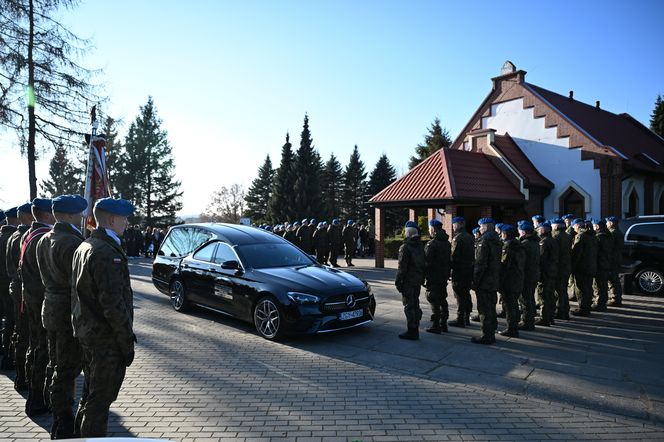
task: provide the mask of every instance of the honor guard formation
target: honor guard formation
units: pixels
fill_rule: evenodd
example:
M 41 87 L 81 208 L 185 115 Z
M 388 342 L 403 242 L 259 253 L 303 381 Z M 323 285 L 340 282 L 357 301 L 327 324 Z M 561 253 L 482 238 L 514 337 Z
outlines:
M 105 436 L 110 405 L 116 399 L 124 378 L 126 367 L 130 366 L 134 358 L 133 305 L 127 259 L 120 240 L 127 226 L 127 219 L 133 212 L 133 206 L 126 200 L 107 198 L 97 200 L 93 212 L 97 226 L 86 240 L 80 229 L 88 202 L 79 195 L 63 195 L 53 199 L 35 198 L 32 202 L 0 212 L 3 225 L 0 230 L 0 293 L 2 325 L 2 370 L 16 370 L 14 386 L 18 392 L 28 391 L 25 412 L 29 417 L 51 412 L 53 419 L 50 433 L 52 439 Z M 84 384 L 76 412 L 72 409 L 76 396 L 76 379 L 82 370 L 84 374 Z
M 569 215 L 547 221 L 539 215 L 518 222 L 516 226 L 498 223 L 491 218 L 481 218 L 473 232 L 474 238 L 467 232 L 464 217 L 452 218 L 453 232 L 451 244 L 440 220 L 429 220 L 429 241 L 424 245 L 416 222 L 408 221 L 405 225 L 405 243 L 399 248 L 398 268 L 395 284 L 402 297 L 408 330 L 398 336 L 403 339 L 418 340 L 422 312 L 419 305 L 420 290 L 423 285 L 432 310 L 431 325 L 425 331 L 432 333 L 448 332 L 448 326 L 469 327 L 472 320 L 481 324 L 481 335 L 470 339 L 474 343 L 489 345 L 494 344 L 498 317 L 506 319 L 507 327 L 498 333 L 503 336 L 518 338 L 520 331 L 534 331 L 536 326 L 547 327 L 555 325 L 557 320 L 569 320 L 571 316 L 589 316 L 592 311 L 605 311 L 608 306 L 621 306 L 622 293 L 619 276 L 624 234 L 619 230 L 617 218 L 586 220 Z M 447 283 L 450 278 L 452 282 L 452 289 L 458 305 L 457 318 L 448 322 Z M 471 317 L 472 307 L 471 289 L 476 293 L 477 314 Z M 578 308 L 570 312 L 569 300 L 578 301 Z M 497 314 L 496 303 L 501 305 L 501 312 Z

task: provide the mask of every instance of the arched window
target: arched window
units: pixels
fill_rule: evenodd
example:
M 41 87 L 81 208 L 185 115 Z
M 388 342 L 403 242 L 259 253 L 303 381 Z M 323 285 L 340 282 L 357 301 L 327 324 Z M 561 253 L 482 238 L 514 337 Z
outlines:
M 632 190 L 629 196 L 628 204 L 628 210 L 626 214 L 626 217 L 633 217 L 637 215 L 638 213 L 639 204 L 639 200 L 638 195 L 636 189 L 632 189 Z
M 580 193 L 573 187 L 569 187 L 560 197 L 560 206 L 563 210 L 560 212 L 563 214 L 567 214 L 571 213 L 578 217 L 585 217 L 585 201 L 584 196 Z

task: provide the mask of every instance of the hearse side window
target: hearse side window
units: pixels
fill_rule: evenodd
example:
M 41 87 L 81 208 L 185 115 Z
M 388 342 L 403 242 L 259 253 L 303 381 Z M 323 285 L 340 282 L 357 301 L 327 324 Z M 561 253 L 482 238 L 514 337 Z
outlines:
M 198 251 L 194 254 L 193 258 L 198 260 L 208 262 L 212 262 L 212 260 L 217 243 L 213 241 L 213 243 L 207 245 Z
M 159 254 L 171 257 L 181 257 L 190 253 L 203 243 L 211 238 L 212 234 L 202 229 L 190 227 L 178 227 L 171 229 L 171 230 L 162 245 Z
M 219 243 L 214 261 L 215 263 L 220 265 L 227 261 L 237 261 L 238 259 L 233 251 L 230 246 L 224 243 Z
M 648 224 L 636 224 L 630 229 L 626 240 L 635 241 L 664 242 L 664 223 L 650 223 Z

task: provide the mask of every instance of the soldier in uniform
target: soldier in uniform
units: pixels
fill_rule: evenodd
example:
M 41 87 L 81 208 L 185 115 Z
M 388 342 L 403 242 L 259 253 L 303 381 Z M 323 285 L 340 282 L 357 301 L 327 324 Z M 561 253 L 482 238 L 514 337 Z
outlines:
M 7 243 L 6 258 L 7 273 L 10 278 L 9 290 L 14 306 L 14 331 L 11 344 L 12 348 L 9 352 L 13 354 L 16 373 L 14 388 L 18 391 L 28 390 L 28 376 L 31 370 L 27 363 L 26 355 L 29 344 L 29 331 L 27 314 L 23 301 L 21 274 L 18 269 L 21 249 L 20 243 L 22 235 L 29 230 L 33 220 L 31 203 L 26 203 L 18 207 L 19 224 L 16 231 L 12 234 Z
M 74 337 L 71 322 L 71 285 L 72 263 L 74 251 L 85 240 L 79 229 L 83 216 L 82 212 L 87 208 L 87 201 L 79 195 L 65 195 L 56 197 L 53 201 L 53 212 L 56 222 L 52 230 L 44 235 L 37 245 L 37 259 L 45 291 L 42 312 L 42 322 L 47 332 L 49 361 L 53 374 L 50 390 L 50 400 L 53 417 L 51 432 L 51 439 L 73 438 L 75 434 L 75 421 L 71 405 L 74 400 L 75 381 L 82 368 L 80 345 Z M 85 391 L 81 402 L 85 402 Z
M 298 241 L 298 245 L 305 253 L 310 254 L 311 252 L 311 235 L 309 232 L 310 226 L 309 228 L 309 223 L 308 219 L 303 219 L 300 226 L 297 230 L 296 234 Z
M 6 219 L 6 224 L 0 228 L 0 301 L 3 306 L 4 321 L 0 339 L 0 344 L 2 348 L 2 361 L 0 364 L 0 369 L 5 370 L 10 370 L 14 369 L 11 339 L 14 331 L 15 313 L 14 303 L 9 291 L 10 277 L 7 271 L 7 253 L 6 255 L 7 244 L 11 236 L 16 231 L 18 222 L 17 206 L 4 212 Z
M 499 332 L 502 336 L 514 337 L 518 337 L 519 310 L 518 299 L 522 292 L 524 279 L 525 252 L 520 241 L 515 238 L 516 231 L 512 225 L 506 224 L 501 224 L 501 238 L 503 242 L 500 273 L 500 291 L 503 303 L 502 309 L 506 314 L 507 328 Z
M 540 279 L 537 288 L 538 297 L 541 308 L 541 317 L 535 324 L 541 326 L 552 326 L 555 322 L 555 312 L 556 308 L 555 291 L 556 283 L 558 275 L 558 265 L 559 253 L 557 241 L 552 238 L 551 233 L 551 226 L 548 221 L 544 221 L 537 228 L 540 238 Z
M 541 215 L 536 215 L 531 218 L 535 230 L 537 230 L 540 224 L 544 222 L 545 220 L 545 218 Z
M 355 251 L 357 240 L 357 235 L 353 220 L 349 219 L 346 226 L 343 229 L 342 234 L 342 238 L 344 246 L 345 261 L 348 267 L 353 267 L 352 260 Z
M 573 227 L 572 228 L 572 223 L 576 217 L 572 214 L 565 214 L 562 218 L 565 224 L 565 230 L 568 235 L 573 238 L 573 237 L 576 233 Z
M 439 334 L 448 331 L 447 321 L 449 316 L 447 297 L 447 284 L 450 274 L 451 246 L 446 233 L 443 228 L 442 223 L 438 220 L 434 219 L 429 221 L 429 233 L 432 239 L 425 245 L 425 256 L 426 260 L 425 275 L 426 299 L 430 303 L 432 311 L 431 319 L 432 323 L 431 327 L 426 329 L 427 332 Z
M 590 316 L 593 292 L 592 287 L 593 279 L 596 272 L 597 261 L 596 250 L 596 240 L 587 230 L 583 219 L 578 218 L 573 221 L 572 225 L 576 233 L 572 247 L 571 260 L 572 274 L 574 278 L 575 290 L 575 294 L 579 304 L 579 308 L 572 311 L 572 315 L 577 316 Z
M 97 201 L 94 208 L 94 215 L 98 227 L 91 234 L 74 252 L 72 272 L 72 322 L 74 335 L 79 341 L 83 351 L 84 371 L 89 390 L 86 403 L 80 410 L 80 437 L 106 437 L 109 410 L 110 406 L 116 399 L 124 379 L 126 368 L 133 362 L 135 337 L 133 330 L 133 295 L 131 290 L 127 256 L 123 252 L 120 239 L 127 225 L 127 219 L 133 212 L 133 206 L 128 200 L 105 198 Z
M 290 242 L 296 246 L 298 242 L 296 234 L 296 226 L 293 224 L 288 224 L 287 228 L 286 229 L 283 234 L 284 239 L 288 240 Z
M 466 231 L 465 224 L 465 219 L 462 217 L 452 217 L 453 231 L 453 236 L 451 246 L 451 272 L 452 286 L 457 305 L 457 316 L 456 320 L 450 321 L 449 325 L 457 327 L 464 327 L 470 324 L 470 316 L 472 309 L 472 300 L 470 292 L 473 274 L 474 248 L 475 241 L 471 235 Z
M 397 290 L 401 293 L 404 310 L 407 322 L 407 331 L 398 335 L 400 339 L 415 340 L 419 339 L 419 324 L 422 314 L 419 304 L 420 289 L 425 279 L 426 260 L 423 246 L 421 241 L 417 224 L 413 221 L 408 221 L 405 225 L 405 232 L 406 240 L 400 247 L 399 251 L 398 268 L 395 283 Z
M 610 300 L 608 305 L 618 307 L 622 305 L 622 288 L 619 276 L 622 262 L 622 256 L 624 244 L 624 235 L 619 227 L 617 218 L 613 216 L 606 217 L 606 225 L 610 233 L 613 240 L 613 254 L 611 262 L 611 268 L 609 275 L 608 288 L 610 292 Z
M 341 250 L 342 242 L 342 233 L 338 219 L 333 219 L 331 223 L 328 228 L 328 237 L 330 249 L 330 256 L 329 260 L 332 267 L 339 267 L 337 260 Z
M 29 348 L 26 356 L 28 363 L 32 367 L 28 377 L 29 389 L 25 410 L 27 415 L 32 416 L 48 412 L 49 399 L 47 391 L 52 373 L 47 371 L 48 363 L 48 351 L 47 336 L 41 320 L 41 314 L 44 295 L 44 288 L 38 266 L 36 249 L 39 239 L 50 230 L 55 222 L 52 212 L 52 199 L 36 198 L 32 202 L 32 213 L 35 219 L 30 228 L 21 238 L 21 249 L 19 263 L 19 270 L 22 279 L 23 297 L 29 328 Z
M 524 267 L 524 279 L 523 288 L 519 298 L 519 302 L 522 314 L 521 321 L 519 325 L 519 330 L 531 331 L 535 329 L 535 320 L 536 310 L 535 293 L 540 276 L 540 253 L 539 238 L 534 232 L 534 226 L 526 220 L 518 222 L 519 240 L 523 248 L 525 260 Z
M 473 285 L 477 298 L 477 306 L 480 316 L 482 336 L 470 339 L 474 343 L 490 345 L 495 343 L 495 333 L 497 325 L 496 311 L 497 293 L 499 286 L 499 276 L 502 245 L 500 239 L 494 230 L 495 221 L 491 218 L 481 218 L 478 223 L 482 234 L 476 246 L 473 279 Z
M 570 312 L 569 301 L 568 288 L 571 271 L 571 252 L 572 238 L 567 233 L 565 227 L 565 222 L 560 218 L 555 218 L 552 223 L 552 236 L 557 241 L 559 254 L 558 265 L 558 274 L 555 285 L 556 297 L 556 319 L 569 320 L 569 310 Z
M 608 299 L 608 285 L 609 275 L 612 269 L 613 261 L 613 247 L 614 239 L 606 227 L 605 221 L 601 219 L 593 219 L 593 226 L 596 232 L 597 248 L 597 267 L 593 285 L 594 293 L 594 302 L 590 309 L 597 311 L 606 311 Z
M 323 265 L 327 264 L 327 257 L 329 253 L 329 245 L 327 231 L 325 224 L 322 222 L 320 222 L 317 227 L 313 235 L 312 240 L 316 254 L 317 262 Z
M 472 232 L 475 242 L 477 242 L 481 236 L 480 230 L 479 227 L 477 227 L 473 229 Z M 475 247 L 475 244 L 474 245 Z

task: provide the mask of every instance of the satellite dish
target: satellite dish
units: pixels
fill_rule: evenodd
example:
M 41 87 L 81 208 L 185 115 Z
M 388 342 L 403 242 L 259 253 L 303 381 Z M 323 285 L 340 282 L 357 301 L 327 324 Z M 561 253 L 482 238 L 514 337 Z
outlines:
M 516 72 L 516 68 L 514 64 L 511 61 L 507 60 L 503 65 L 501 69 L 501 75 L 505 75 L 510 74 Z

